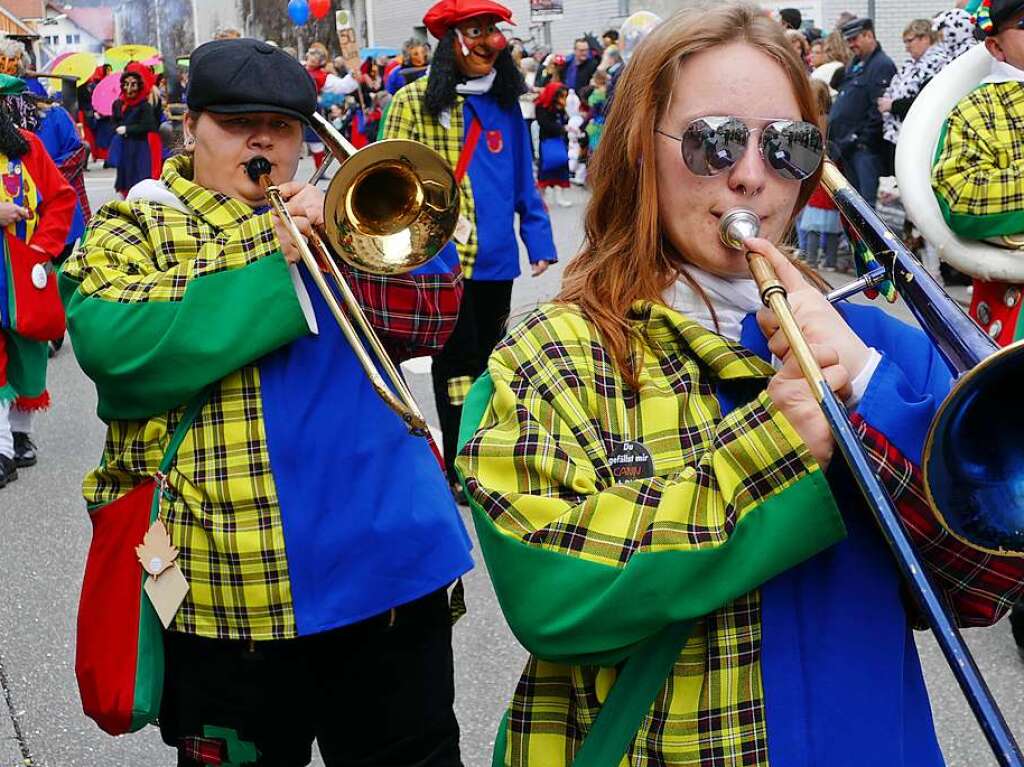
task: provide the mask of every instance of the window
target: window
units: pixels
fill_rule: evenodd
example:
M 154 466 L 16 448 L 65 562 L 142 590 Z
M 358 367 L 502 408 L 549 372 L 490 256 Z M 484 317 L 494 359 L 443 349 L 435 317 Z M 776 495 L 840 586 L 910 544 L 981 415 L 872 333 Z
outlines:
M 80 43 L 80 34 L 66 34 L 65 36 L 66 44 L 70 45 Z M 53 38 L 56 42 L 57 37 Z

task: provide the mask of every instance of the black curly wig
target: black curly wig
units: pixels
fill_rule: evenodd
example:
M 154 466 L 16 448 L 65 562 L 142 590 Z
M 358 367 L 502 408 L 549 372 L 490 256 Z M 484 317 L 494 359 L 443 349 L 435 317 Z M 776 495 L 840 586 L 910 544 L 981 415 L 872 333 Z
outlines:
M 29 144 L 20 131 L 14 115 L 9 110 L 9 106 L 6 99 L 0 99 L 0 152 L 10 158 L 19 158 L 29 152 Z
M 457 95 L 456 86 L 467 79 L 458 69 L 455 57 L 456 34 L 454 30 L 449 30 L 441 40 L 431 61 L 424 101 L 427 112 L 436 118 L 440 114 L 454 105 Z M 504 107 L 517 106 L 519 98 L 527 89 L 522 75 L 512 57 L 510 48 L 506 47 L 499 53 L 494 66 L 497 73 L 494 84 L 489 92 Z

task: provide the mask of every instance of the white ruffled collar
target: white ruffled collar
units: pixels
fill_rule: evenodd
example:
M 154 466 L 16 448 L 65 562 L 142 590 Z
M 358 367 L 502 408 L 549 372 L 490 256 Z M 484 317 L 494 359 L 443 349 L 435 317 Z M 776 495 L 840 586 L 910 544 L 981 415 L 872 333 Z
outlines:
M 734 342 L 738 342 L 742 331 L 742 322 L 747 315 L 758 310 L 762 305 L 757 285 L 752 278 L 729 279 L 717 276 L 693 266 L 686 266 L 686 272 L 703 291 L 714 310 L 714 315 L 704 298 L 681 275 L 665 293 L 664 298 L 667 305 L 699 323 L 704 327 Z

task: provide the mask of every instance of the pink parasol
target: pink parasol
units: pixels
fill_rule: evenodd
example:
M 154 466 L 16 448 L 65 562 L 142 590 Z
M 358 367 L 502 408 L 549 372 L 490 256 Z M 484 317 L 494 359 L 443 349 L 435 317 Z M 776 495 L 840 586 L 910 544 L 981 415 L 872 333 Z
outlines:
M 92 104 L 95 111 L 99 114 L 105 116 L 111 116 L 113 103 L 119 98 L 121 94 L 120 73 L 112 73 L 100 81 L 93 92 L 92 97 Z
M 164 71 L 163 58 L 159 56 L 154 56 L 143 61 L 141 63 L 151 68 L 154 72 L 159 74 Z

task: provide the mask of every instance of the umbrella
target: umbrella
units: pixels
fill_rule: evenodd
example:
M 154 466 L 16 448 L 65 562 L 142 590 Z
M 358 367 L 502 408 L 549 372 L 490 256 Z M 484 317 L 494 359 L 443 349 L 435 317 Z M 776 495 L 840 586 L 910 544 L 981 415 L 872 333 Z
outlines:
M 150 68 L 156 73 L 162 73 L 164 70 L 164 64 L 162 58 L 158 55 L 140 62 Z
M 159 55 L 159 51 L 155 48 L 151 46 L 132 44 L 127 44 L 108 49 L 105 53 L 107 62 L 116 69 L 123 69 L 129 61 L 142 61 Z
M 111 116 L 113 103 L 121 96 L 120 73 L 112 73 L 99 82 L 94 90 L 92 96 L 92 104 L 95 111 L 99 114 L 105 116 Z
M 59 61 L 51 70 L 52 74 L 76 76 L 78 85 L 85 83 L 97 68 L 97 60 L 93 54 L 86 52 L 75 52 Z
M 75 52 L 69 51 L 60 54 L 55 57 L 49 64 L 46 68 L 46 71 L 50 71 L 61 61 L 74 53 Z
M 392 57 L 397 56 L 399 52 L 398 48 L 377 46 L 375 47 L 360 48 L 360 57 L 365 60 L 366 58 L 371 57 L 385 56 Z

